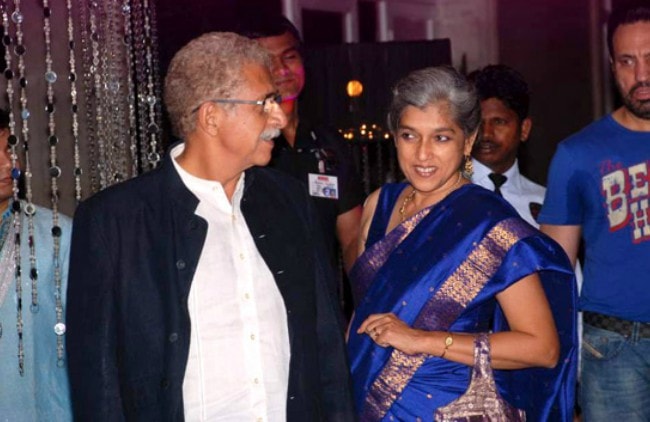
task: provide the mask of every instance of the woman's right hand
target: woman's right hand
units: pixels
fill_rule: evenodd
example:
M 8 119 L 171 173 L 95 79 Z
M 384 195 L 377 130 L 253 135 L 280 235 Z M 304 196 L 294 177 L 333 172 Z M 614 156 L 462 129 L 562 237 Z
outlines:
M 358 334 L 366 334 L 377 344 L 381 347 L 392 347 L 404 353 L 411 355 L 422 353 L 429 353 L 427 345 L 431 342 L 430 340 L 436 333 L 415 329 L 409 326 L 392 313 L 384 313 L 382 314 L 372 314 L 362 323 L 357 331 Z

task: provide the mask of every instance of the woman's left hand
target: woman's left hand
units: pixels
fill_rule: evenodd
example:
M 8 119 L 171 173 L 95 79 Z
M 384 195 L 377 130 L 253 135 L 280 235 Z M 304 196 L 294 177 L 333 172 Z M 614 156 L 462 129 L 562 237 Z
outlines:
M 424 349 L 421 343 L 426 337 L 427 332 L 411 328 L 392 313 L 384 313 L 382 314 L 372 314 L 362 323 L 357 331 L 358 335 L 364 333 L 369 336 L 377 344 L 382 347 L 386 347 L 390 346 L 410 355 L 420 353 Z

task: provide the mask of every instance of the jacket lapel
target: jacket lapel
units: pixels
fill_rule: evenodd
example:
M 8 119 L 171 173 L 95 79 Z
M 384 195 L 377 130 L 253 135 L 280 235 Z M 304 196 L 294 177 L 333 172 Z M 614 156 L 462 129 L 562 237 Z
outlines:
M 170 218 L 170 226 L 172 230 L 173 258 L 173 265 L 175 270 L 178 290 L 180 300 L 186 304 L 192 282 L 207 234 L 207 222 L 194 213 L 200 200 L 185 186 L 173 165 L 171 156 L 167 154 L 162 170 L 164 174 L 164 185 L 161 193 L 164 197 L 160 203 L 167 204 Z

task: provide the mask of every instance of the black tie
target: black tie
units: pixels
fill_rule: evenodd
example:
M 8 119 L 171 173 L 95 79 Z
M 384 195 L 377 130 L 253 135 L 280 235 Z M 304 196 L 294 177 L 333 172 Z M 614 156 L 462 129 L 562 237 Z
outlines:
M 488 176 L 495 186 L 494 191 L 497 195 L 502 196 L 502 194 L 500 190 L 500 187 L 507 181 L 507 177 L 505 175 L 496 173 L 492 173 Z

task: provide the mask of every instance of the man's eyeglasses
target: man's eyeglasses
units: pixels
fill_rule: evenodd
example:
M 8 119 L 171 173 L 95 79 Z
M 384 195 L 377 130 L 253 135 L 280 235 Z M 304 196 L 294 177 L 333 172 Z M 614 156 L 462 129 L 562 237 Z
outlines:
M 264 113 L 269 113 L 274 105 L 279 105 L 283 99 L 279 93 L 275 92 L 268 95 L 262 100 L 252 100 L 230 99 L 212 99 L 205 101 L 215 103 L 238 104 L 242 104 L 261 105 Z M 194 108 L 193 112 L 196 112 L 202 104 Z

